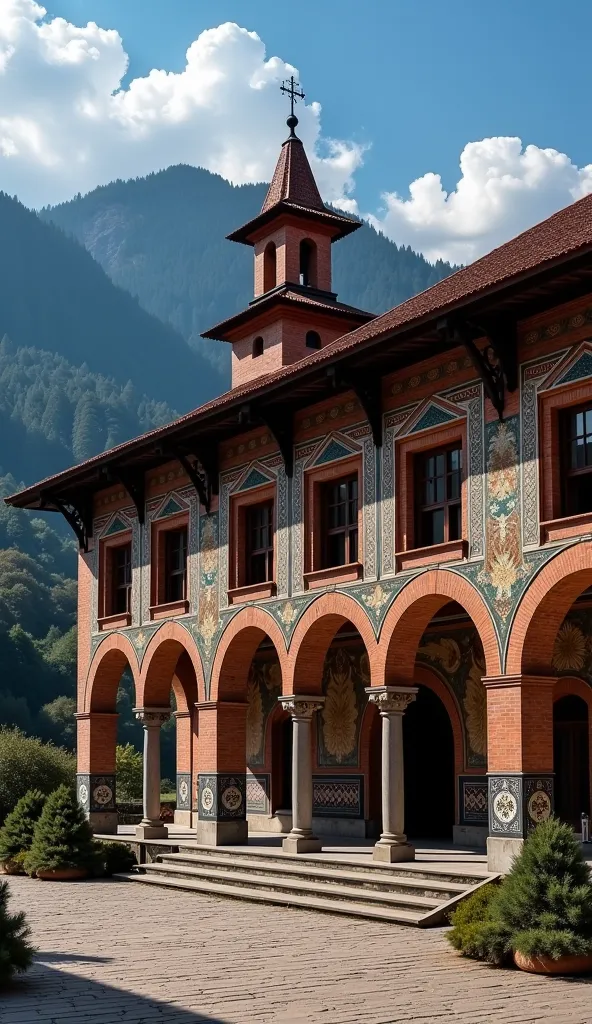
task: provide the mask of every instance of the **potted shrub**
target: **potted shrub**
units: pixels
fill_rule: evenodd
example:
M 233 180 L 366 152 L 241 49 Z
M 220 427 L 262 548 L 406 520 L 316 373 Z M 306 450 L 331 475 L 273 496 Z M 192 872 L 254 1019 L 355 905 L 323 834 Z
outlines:
M 38 790 L 30 790 L 18 800 L 14 808 L 7 816 L 0 832 L 0 872 L 7 874 L 25 874 L 23 862 L 32 842 L 35 824 L 40 816 L 46 799 L 45 795 Z
M 41 879 L 72 880 L 87 877 L 96 864 L 97 855 L 91 829 L 72 789 L 64 784 L 48 797 L 41 815 L 36 824 L 30 850 L 24 861 L 25 870 Z
M 482 896 L 480 907 L 476 895 L 458 908 L 452 919 L 454 927 L 449 935 L 450 942 L 468 956 L 497 964 L 513 962 L 521 969 L 536 973 L 570 974 L 592 972 L 592 886 L 588 867 L 570 826 L 551 818 L 539 825 L 525 843 L 511 870 L 500 885 Z
M 12 915 L 8 911 L 7 906 L 10 895 L 7 881 L 0 881 L 0 989 L 17 973 L 25 971 L 31 965 L 34 949 L 28 941 L 30 930 L 23 912 Z

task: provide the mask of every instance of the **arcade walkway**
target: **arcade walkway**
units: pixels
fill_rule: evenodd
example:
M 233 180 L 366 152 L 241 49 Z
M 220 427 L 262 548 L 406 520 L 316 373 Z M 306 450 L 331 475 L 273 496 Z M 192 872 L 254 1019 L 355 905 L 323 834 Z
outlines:
M 592 985 L 584 980 L 543 979 L 513 971 L 501 971 L 459 959 L 445 942 L 443 930 L 422 931 L 344 918 L 249 904 L 103 881 L 65 885 L 11 877 L 14 909 L 26 909 L 40 951 L 34 968 L 28 976 L 0 995 L 1 1024 L 320 1024 L 397 1024 L 412 1021 L 416 1024 L 485 1024 L 539 1024 L 588 1024 Z

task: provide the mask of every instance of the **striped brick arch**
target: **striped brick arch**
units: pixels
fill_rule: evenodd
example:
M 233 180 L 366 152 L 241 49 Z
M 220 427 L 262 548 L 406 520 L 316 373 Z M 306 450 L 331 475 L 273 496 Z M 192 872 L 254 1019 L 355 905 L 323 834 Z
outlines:
M 268 638 L 274 646 L 277 653 L 283 680 L 286 676 L 287 666 L 286 646 L 282 632 L 273 617 L 259 607 L 246 607 L 231 619 L 222 636 L 217 649 L 212 669 L 210 695 L 210 701 L 245 701 L 247 694 L 247 683 L 253 657 L 263 640 Z
M 165 706 L 169 704 L 171 688 L 174 693 L 178 711 L 192 711 L 196 701 L 205 699 L 205 689 L 203 667 L 197 646 L 186 630 L 176 622 L 166 622 L 155 634 L 148 645 L 143 661 L 137 694 L 138 706 Z
M 136 652 L 128 638 L 120 634 L 112 634 L 101 642 L 92 660 L 84 688 L 83 700 L 79 704 L 79 712 L 115 712 L 118 686 L 125 670 L 129 668 L 133 677 L 136 695 L 138 694 L 140 674 Z
M 288 669 L 283 681 L 283 693 L 321 694 L 325 657 L 339 629 L 348 622 L 358 631 L 368 654 L 371 675 L 373 677 L 377 660 L 377 646 L 374 630 L 366 613 L 357 602 L 347 595 L 338 593 L 324 593 L 308 607 L 297 624 L 290 647 Z
M 442 607 L 451 602 L 456 602 L 465 610 L 472 620 L 482 643 L 486 664 L 486 675 L 499 675 L 501 670 L 499 644 L 491 615 L 481 595 L 466 579 L 450 571 L 440 569 L 423 573 L 415 578 L 399 593 L 388 612 L 381 630 L 378 648 L 377 670 L 373 677 L 372 684 L 396 683 L 409 685 L 414 677 L 416 655 L 422 636 L 432 619 Z

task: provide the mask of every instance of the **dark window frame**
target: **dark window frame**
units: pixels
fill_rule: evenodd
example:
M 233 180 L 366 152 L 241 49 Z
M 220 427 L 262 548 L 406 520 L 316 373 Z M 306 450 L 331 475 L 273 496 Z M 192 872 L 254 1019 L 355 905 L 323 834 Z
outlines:
M 186 524 L 163 532 L 164 550 L 164 604 L 173 603 L 187 600 L 187 567 L 188 545 L 188 528 Z M 177 549 L 173 546 L 176 541 L 180 541 Z
M 261 502 L 246 505 L 244 511 L 245 573 L 245 586 L 270 583 L 274 581 L 274 501 L 272 497 Z M 263 565 L 263 574 L 255 569 L 258 565 Z
M 447 445 L 426 449 L 413 455 L 414 496 L 415 500 L 414 535 L 416 548 L 432 547 L 440 543 L 446 543 L 462 540 L 462 489 L 464 477 L 463 448 L 461 441 L 454 441 Z M 427 480 L 440 480 L 443 475 L 445 480 L 445 491 L 443 499 L 430 502 L 426 500 L 425 489 Z M 433 530 L 430 537 L 426 528 L 426 516 L 440 511 L 443 513 L 443 536 L 441 540 L 435 540 Z M 443 455 L 447 458 L 444 474 L 428 474 L 428 460 L 435 459 Z M 459 467 L 455 468 L 449 465 L 449 456 L 453 453 L 459 453 Z M 449 494 L 449 485 L 452 479 L 457 479 L 458 494 Z M 452 513 L 454 509 L 454 520 Z
M 133 576 L 132 557 L 132 545 L 131 540 L 124 543 L 107 548 L 107 556 L 110 560 L 110 578 L 111 586 L 109 614 L 115 615 L 119 614 L 123 615 L 131 613 L 131 600 Z
M 584 510 L 578 508 L 578 497 L 577 485 L 583 478 L 592 476 L 592 399 L 583 403 L 560 410 L 559 415 L 559 428 L 561 479 L 561 514 L 567 517 L 592 511 L 592 507 Z M 583 440 L 582 450 L 585 463 L 581 466 L 573 465 L 571 446 L 580 436 Z M 583 414 L 583 430 L 582 434 L 571 426 L 579 414 Z M 586 413 L 590 413 L 590 429 L 588 433 L 587 418 Z M 586 452 L 589 444 L 591 451 Z M 589 455 L 590 461 L 586 461 Z
M 336 568 L 347 565 L 357 564 L 359 560 L 359 478 L 357 472 L 338 479 L 323 482 L 320 486 L 320 496 L 322 523 L 322 534 L 321 553 L 323 569 Z M 344 560 L 340 562 L 333 560 L 330 551 L 332 538 L 343 537 Z M 331 515 L 331 511 L 344 507 L 344 522 L 337 524 L 331 522 L 337 517 Z M 345 497 L 341 500 L 337 490 L 344 485 L 348 486 Z M 351 510 L 355 504 L 355 512 Z

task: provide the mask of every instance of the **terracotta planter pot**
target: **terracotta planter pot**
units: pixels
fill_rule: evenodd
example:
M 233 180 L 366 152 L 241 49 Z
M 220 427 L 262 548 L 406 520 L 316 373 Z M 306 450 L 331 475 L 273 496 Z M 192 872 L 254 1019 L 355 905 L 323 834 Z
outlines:
M 567 975 L 592 973 L 592 954 L 578 955 L 566 955 L 556 959 L 545 956 L 528 956 L 515 951 L 514 956 L 514 963 L 522 970 L 531 973 L 553 975 Z
M 70 881 L 84 879 L 88 877 L 88 870 L 84 868 L 65 867 L 56 869 L 41 869 L 36 872 L 36 877 L 45 880 Z
M 11 875 L 23 875 L 25 874 L 24 870 L 19 863 L 11 859 L 9 859 L 0 863 L 0 874 Z

